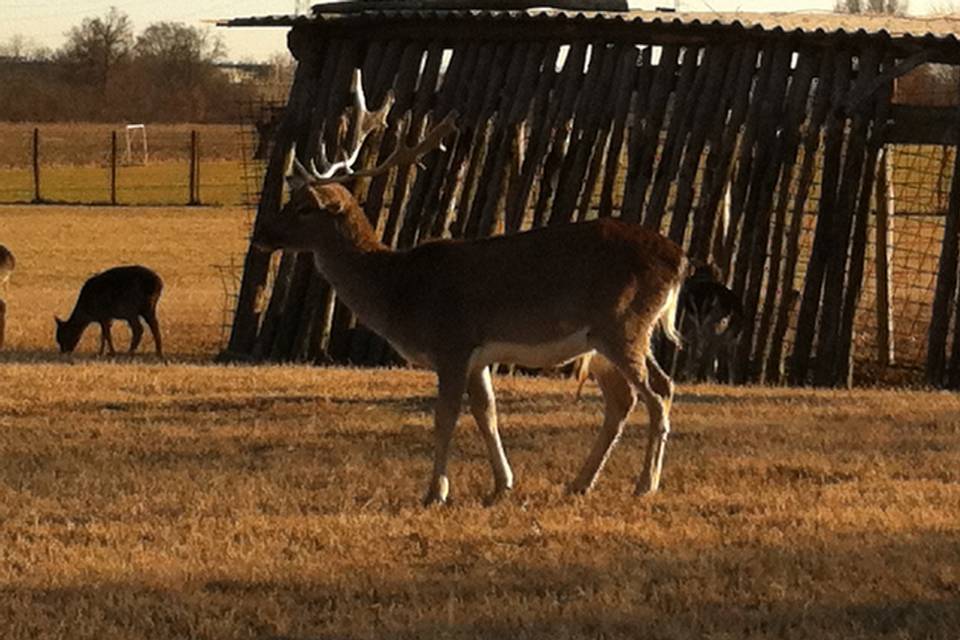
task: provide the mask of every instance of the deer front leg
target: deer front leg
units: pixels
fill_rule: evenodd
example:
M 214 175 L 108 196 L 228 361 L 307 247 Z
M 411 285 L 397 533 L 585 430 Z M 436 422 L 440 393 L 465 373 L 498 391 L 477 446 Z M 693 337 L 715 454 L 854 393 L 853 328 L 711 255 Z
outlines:
M 116 353 L 112 342 L 111 329 L 111 320 L 105 320 L 99 322 L 101 329 L 101 337 L 99 353 L 102 356 L 106 347 L 110 356 L 114 356 Z
M 438 394 L 434 419 L 434 432 L 435 444 L 433 473 L 427 493 L 423 501 L 425 505 L 446 503 L 449 495 L 449 481 L 447 475 L 447 468 L 450 446 L 453 434 L 460 411 L 461 403 L 466 384 L 465 375 L 465 367 L 458 367 L 454 370 L 438 370 Z
M 493 493 L 489 501 L 496 501 L 513 487 L 513 475 L 504 451 L 498 430 L 498 423 L 495 399 L 489 366 L 470 373 L 468 381 L 468 390 L 471 412 L 483 436 L 486 445 L 495 482 Z
M 131 331 L 131 342 L 129 348 L 129 354 L 133 355 L 136 351 L 141 341 L 144 331 L 139 318 L 135 317 L 127 320 Z

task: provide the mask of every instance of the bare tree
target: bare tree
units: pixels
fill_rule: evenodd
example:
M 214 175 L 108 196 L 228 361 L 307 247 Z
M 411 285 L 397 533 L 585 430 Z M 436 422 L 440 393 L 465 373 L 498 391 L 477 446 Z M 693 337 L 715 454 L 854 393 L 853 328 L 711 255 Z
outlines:
M 133 35 L 132 24 L 128 16 L 112 6 L 105 16 L 94 18 L 85 18 L 80 26 L 74 27 L 67 33 L 67 43 L 61 51 L 61 60 L 78 68 L 85 80 L 91 81 L 101 88 L 105 89 L 117 65 L 128 59 L 133 45 Z
M 221 39 L 211 35 L 210 31 L 175 22 L 159 22 L 149 25 L 138 37 L 134 48 L 139 61 L 158 67 L 166 81 L 173 84 L 189 84 L 197 81 L 213 69 L 213 65 L 226 57 L 226 50 Z
M 836 0 L 834 10 L 838 12 L 856 14 L 866 13 L 870 14 L 903 15 L 908 11 L 908 4 L 907 0 Z
M 0 43 L 0 58 L 5 58 L 14 61 L 32 61 L 45 60 L 50 58 L 51 52 L 46 48 L 39 45 L 34 41 L 21 34 L 14 34 L 8 38 L 5 42 Z

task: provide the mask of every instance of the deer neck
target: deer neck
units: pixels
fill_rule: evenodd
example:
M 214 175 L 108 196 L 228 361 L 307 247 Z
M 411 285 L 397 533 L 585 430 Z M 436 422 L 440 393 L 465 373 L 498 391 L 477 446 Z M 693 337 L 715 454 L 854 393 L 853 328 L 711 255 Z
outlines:
M 395 253 L 378 239 L 374 230 L 365 216 L 355 205 L 331 226 L 329 232 L 316 239 L 313 254 L 316 267 L 334 288 L 339 298 L 365 323 L 378 330 L 385 325 L 388 314 L 390 271 L 390 259 Z

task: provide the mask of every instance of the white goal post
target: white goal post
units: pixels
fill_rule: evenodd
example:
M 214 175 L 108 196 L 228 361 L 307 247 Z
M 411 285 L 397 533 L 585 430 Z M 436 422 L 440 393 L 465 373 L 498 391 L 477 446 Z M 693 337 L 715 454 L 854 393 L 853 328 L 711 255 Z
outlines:
M 124 164 L 139 164 L 144 165 L 148 164 L 148 151 L 147 134 L 145 124 L 128 124 L 125 128 L 125 136 L 126 150 L 124 160 Z M 139 132 L 141 142 L 140 147 L 142 154 L 135 161 L 133 152 L 134 142 L 137 136 L 137 132 Z

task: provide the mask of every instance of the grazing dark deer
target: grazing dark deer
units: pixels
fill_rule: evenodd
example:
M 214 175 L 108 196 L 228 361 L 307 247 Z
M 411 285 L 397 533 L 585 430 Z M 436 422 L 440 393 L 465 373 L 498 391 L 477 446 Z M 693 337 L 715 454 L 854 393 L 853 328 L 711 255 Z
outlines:
M 15 267 L 15 260 L 11 251 L 3 245 L 0 245 L 0 286 L 5 290 L 11 274 Z M 4 298 L 0 296 L 0 349 L 4 344 L 5 329 L 6 304 Z
M 15 267 L 15 260 L 11 251 L 5 245 L 0 245 L 0 286 L 5 286 L 8 282 L 11 275 Z
M 685 369 L 686 378 L 704 381 L 715 376 L 718 357 L 729 361 L 733 359 L 733 352 L 743 327 L 744 319 L 742 304 L 736 294 L 721 282 L 719 272 L 713 265 L 706 264 L 697 267 L 693 274 L 686 279 L 680 294 L 681 323 L 680 328 L 687 350 L 687 357 Z
M 636 486 L 640 495 L 658 491 L 674 386 L 650 353 L 650 336 L 658 323 L 675 340 L 674 318 L 686 260 L 679 246 L 649 229 L 607 218 L 576 224 L 552 226 L 512 235 L 474 240 L 437 240 L 406 251 L 393 251 L 381 242 L 353 194 L 338 183 L 357 177 L 379 175 L 396 165 L 408 166 L 439 145 L 444 136 L 456 130 L 452 114 L 428 131 L 418 145 L 408 146 L 406 135 L 398 134 L 399 145 L 381 166 L 355 172 L 352 168 L 368 127 L 356 126 L 360 132 L 334 165 L 319 156 L 325 171 L 309 170 L 293 159 L 290 200 L 279 214 L 259 221 L 251 241 L 262 250 L 282 249 L 312 252 L 317 268 L 335 288 L 338 296 L 368 326 L 387 339 L 406 359 L 438 372 L 438 394 L 434 416 L 434 465 L 425 503 L 444 503 L 448 497 L 448 455 L 463 396 L 469 396 L 471 412 L 483 434 L 494 476 L 494 498 L 512 489 L 513 476 L 500 440 L 490 369 L 492 363 L 512 363 L 536 367 L 550 366 L 589 353 L 605 364 L 597 377 L 606 402 L 604 423 L 584 464 L 569 489 L 582 494 L 591 488 L 638 400 L 645 404 L 650 420 L 645 466 Z M 358 71 L 353 84 L 362 124 L 379 118 L 365 109 Z
M 116 319 L 128 321 L 132 334 L 129 353 L 135 353 L 144 332 L 139 317 L 145 319 L 152 332 L 158 356 L 163 357 L 161 335 L 155 309 L 164 286 L 161 278 L 153 271 L 143 266 L 133 265 L 112 268 L 89 278 L 82 287 L 72 314 L 68 320 L 55 319 L 57 323 L 56 338 L 61 352 L 68 353 L 73 351 L 86 327 L 94 321 L 101 325 L 100 356 L 107 347 L 110 355 L 116 355 L 110 332 L 112 320 Z

